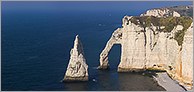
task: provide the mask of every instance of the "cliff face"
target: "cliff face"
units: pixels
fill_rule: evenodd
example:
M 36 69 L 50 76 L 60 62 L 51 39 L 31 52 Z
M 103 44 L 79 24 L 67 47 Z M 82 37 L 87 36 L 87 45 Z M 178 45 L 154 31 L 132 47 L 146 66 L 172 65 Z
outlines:
M 188 87 L 192 87 L 193 76 L 192 72 L 193 66 L 193 56 L 193 46 L 192 42 L 193 38 L 192 33 L 193 28 L 192 19 L 189 17 L 173 17 L 173 16 L 166 18 L 162 17 L 146 16 L 142 15 L 141 17 L 129 16 L 124 16 L 123 21 L 122 27 L 115 30 L 110 39 L 107 43 L 105 48 L 100 55 L 100 68 L 105 69 L 108 67 L 108 54 L 110 50 L 114 44 L 121 44 L 121 59 L 120 63 L 118 67 L 118 72 L 132 71 L 147 70 L 151 69 L 152 70 L 163 70 L 167 71 L 170 76 L 184 84 L 191 85 Z
M 193 83 L 193 26 L 191 26 L 186 32 L 184 38 L 183 46 L 182 51 L 182 76 L 181 76 L 184 82 L 187 83 Z M 192 23 L 191 25 L 193 25 Z

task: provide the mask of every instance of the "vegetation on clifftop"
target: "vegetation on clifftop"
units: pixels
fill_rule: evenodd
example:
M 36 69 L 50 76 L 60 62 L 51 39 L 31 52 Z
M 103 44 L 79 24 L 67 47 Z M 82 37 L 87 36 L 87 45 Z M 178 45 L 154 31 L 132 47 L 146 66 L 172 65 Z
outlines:
M 157 31 L 164 32 L 171 32 L 175 26 L 176 27 L 178 25 L 182 25 L 183 27 L 183 29 L 181 30 L 177 30 L 179 31 L 175 33 L 175 38 L 174 38 L 178 43 L 178 45 L 182 45 L 185 32 L 189 27 L 190 26 L 192 22 L 192 18 L 186 16 L 178 17 L 165 17 L 167 18 L 161 17 L 145 16 L 140 16 L 142 17 L 136 16 L 132 17 L 129 21 L 130 21 L 135 24 L 145 28 L 146 27 L 150 27 L 151 25 L 158 26 L 158 27 Z M 163 29 L 159 28 L 161 27 L 164 26 L 164 28 Z

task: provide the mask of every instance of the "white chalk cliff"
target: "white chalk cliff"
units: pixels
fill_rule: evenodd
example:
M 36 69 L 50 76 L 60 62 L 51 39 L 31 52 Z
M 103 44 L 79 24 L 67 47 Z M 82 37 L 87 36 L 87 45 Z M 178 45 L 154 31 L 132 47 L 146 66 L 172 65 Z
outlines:
M 182 24 L 178 24 L 174 26 L 173 27 L 170 31 L 159 31 L 162 30 L 167 30 L 168 25 L 166 26 L 159 26 L 151 22 L 151 26 L 141 26 L 147 23 L 144 22 L 146 21 L 142 21 L 137 19 L 133 16 L 124 16 L 123 21 L 122 28 L 119 28 L 115 30 L 106 45 L 104 49 L 100 55 L 100 64 L 99 68 L 102 69 L 107 69 L 108 67 L 108 55 L 110 50 L 114 44 L 121 44 L 121 58 L 120 63 L 118 66 L 118 72 L 133 71 L 137 71 L 149 69 L 156 70 L 165 70 L 173 79 L 177 80 L 184 85 L 187 85 L 192 90 L 193 82 L 193 42 L 192 44 L 193 38 L 193 23 L 188 24 L 191 26 L 187 28 Z M 169 14 L 167 9 L 166 10 L 159 12 L 155 10 L 151 11 L 147 11 L 146 14 L 142 14 L 140 18 L 153 18 L 151 17 L 145 17 L 154 15 L 155 17 L 162 18 L 164 15 L 172 17 L 175 16 L 166 15 L 165 11 Z M 176 39 L 180 39 L 181 38 L 176 38 L 176 36 L 178 32 L 183 32 L 180 30 L 186 30 L 184 37 L 183 43 L 180 45 Z M 176 17 L 180 17 L 177 13 Z M 178 20 L 180 19 L 178 18 L 173 18 Z M 135 19 L 137 23 L 134 22 Z M 179 18 L 182 19 L 183 17 Z M 188 19 L 191 20 L 193 19 Z
M 65 74 L 64 81 L 87 81 L 88 79 L 88 65 L 86 64 L 86 60 L 84 56 L 84 53 L 82 44 L 78 36 L 79 35 L 77 35 L 74 42 L 74 47 L 71 49 L 70 54 L 71 55 L 70 58 L 66 73 Z
M 178 12 L 170 10 L 166 8 L 162 9 L 153 9 L 149 10 L 139 16 L 149 16 L 162 17 L 167 17 L 171 16 L 176 17 L 180 17 L 180 14 Z

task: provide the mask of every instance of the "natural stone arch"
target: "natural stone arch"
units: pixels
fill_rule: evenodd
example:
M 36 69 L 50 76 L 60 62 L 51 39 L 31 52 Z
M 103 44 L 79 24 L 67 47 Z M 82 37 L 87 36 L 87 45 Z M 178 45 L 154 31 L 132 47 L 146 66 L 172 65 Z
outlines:
M 107 43 L 103 51 L 101 52 L 100 57 L 100 66 L 97 68 L 102 69 L 107 69 L 109 65 L 108 64 L 108 56 L 109 52 L 115 43 L 116 44 L 121 44 L 122 36 L 122 32 L 121 28 L 117 28 L 119 29 L 116 29 L 113 33 L 111 37 Z

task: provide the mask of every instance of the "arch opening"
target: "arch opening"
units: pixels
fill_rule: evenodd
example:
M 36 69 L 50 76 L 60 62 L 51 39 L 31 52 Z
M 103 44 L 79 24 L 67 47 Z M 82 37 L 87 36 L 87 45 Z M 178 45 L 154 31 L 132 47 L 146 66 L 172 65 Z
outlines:
M 109 68 L 113 69 L 117 69 L 119 64 L 121 60 L 121 45 L 120 44 L 117 44 L 113 45 L 113 46 L 108 55 L 109 59 Z
M 122 38 L 122 31 L 119 27 L 118 29 L 114 31 L 111 37 L 107 43 L 103 51 L 101 52 L 100 57 L 100 67 L 99 65 L 98 69 L 108 69 L 109 66 L 108 61 L 109 63 L 108 55 L 113 46 L 113 45 L 117 44 L 121 44 Z M 120 50 L 121 52 L 121 48 L 120 46 Z

